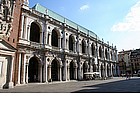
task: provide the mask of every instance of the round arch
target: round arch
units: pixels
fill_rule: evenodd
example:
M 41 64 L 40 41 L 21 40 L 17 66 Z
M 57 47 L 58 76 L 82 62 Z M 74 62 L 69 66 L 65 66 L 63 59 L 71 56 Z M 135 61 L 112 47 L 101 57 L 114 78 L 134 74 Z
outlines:
M 41 26 L 36 22 L 32 22 L 30 26 L 30 41 L 31 41 L 35 42 L 40 43 L 40 38 Z
M 86 53 L 86 43 L 84 39 L 82 41 L 82 53 Z
M 52 30 L 51 39 L 51 45 L 55 47 L 59 47 L 58 40 L 60 35 L 59 31 L 55 28 Z
M 107 77 L 109 77 L 109 72 L 110 74 L 109 69 L 110 71 L 109 66 L 109 65 L 107 63 Z
M 102 55 L 102 49 L 100 45 L 99 50 L 99 56 L 101 59 Z
M 28 80 L 29 84 L 31 82 L 40 82 L 40 75 L 41 67 L 41 63 L 37 57 L 33 56 L 34 57 L 30 58 L 29 62 L 28 71 Z
M 51 77 L 52 81 L 59 81 L 59 73 L 60 63 L 59 62 L 56 58 L 52 60 L 51 65 Z
M 76 76 L 76 65 L 74 61 L 72 60 L 70 63 L 70 80 L 75 80 L 76 79 L 75 74 Z
M 70 34 L 69 39 L 69 50 L 74 51 L 74 44 L 75 40 L 72 34 L 71 36 Z
M 96 55 L 95 54 L 95 48 L 94 43 L 92 43 L 91 48 L 92 56 Z
M 108 52 L 106 47 L 105 52 L 105 58 L 108 59 Z
M 102 79 L 104 75 L 104 71 L 102 63 L 101 65 L 101 69 L 100 67 L 101 73 L 101 74 Z

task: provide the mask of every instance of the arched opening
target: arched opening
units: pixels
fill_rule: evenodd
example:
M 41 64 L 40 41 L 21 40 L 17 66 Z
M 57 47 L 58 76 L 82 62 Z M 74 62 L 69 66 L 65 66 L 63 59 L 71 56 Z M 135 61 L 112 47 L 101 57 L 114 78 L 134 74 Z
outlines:
M 83 77 L 85 80 L 85 76 L 84 73 L 88 72 L 88 67 L 85 61 L 83 64 Z
M 101 75 L 102 79 L 104 75 L 103 66 L 104 65 L 101 65 Z
M 92 42 L 91 48 L 92 56 L 96 55 L 95 54 L 95 47 L 93 43 Z
M 30 35 L 30 41 L 31 41 L 35 42 L 40 43 L 40 28 L 34 21 L 32 24 L 31 22 Z
M 107 77 L 109 77 L 109 66 L 107 64 Z
M 97 65 L 93 64 L 93 72 L 96 72 L 96 66 Z
M 74 39 L 72 35 L 70 35 L 69 38 L 69 50 L 74 51 Z
M 52 33 L 51 42 L 52 46 L 57 47 L 58 47 L 58 34 L 56 30 L 54 29 L 53 28 Z
M 106 48 L 105 51 L 105 58 L 108 59 L 108 53 Z
M 32 57 L 29 61 L 28 74 L 28 80 L 29 84 L 31 82 L 39 82 L 39 63 L 36 57 Z
M 58 81 L 59 79 L 59 66 L 60 68 L 59 63 L 56 59 L 54 59 L 51 64 L 51 77 L 52 81 Z
M 113 55 L 111 50 L 110 54 L 111 56 L 111 60 L 113 60 Z
M 112 66 L 112 75 L 114 78 L 115 74 L 115 68 L 116 67 Z
M 75 78 L 74 77 L 75 73 L 74 62 L 72 60 L 70 63 L 70 80 L 74 80 Z
M 82 42 L 82 53 L 86 53 L 86 43 L 83 39 Z
M 101 59 L 102 55 L 102 49 L 100 45 L 99 50 L 99 56 Z

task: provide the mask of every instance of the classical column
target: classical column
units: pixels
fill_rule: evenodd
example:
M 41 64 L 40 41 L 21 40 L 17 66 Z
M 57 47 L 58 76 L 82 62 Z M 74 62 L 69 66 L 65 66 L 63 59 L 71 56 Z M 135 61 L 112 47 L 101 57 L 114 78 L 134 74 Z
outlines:
M 82 66 L 83 65 L 79 64 L 78 71 L 78 80 L 82 80 Z
M 42 83 L 42 64 L 40 65 L 39 78 L 39 82 Z
M 74 71 L 75 76 L 74 74 L 74 79 L 77 80 L 77 67 L 76 65 L 74 70 L 75 72 Z
M 28 68 L 29 64 L 27 62 L 26 65 L 26 81 L 25 81 L 27 85 L 28 81 Z
M 29 42 L 30 40 L 30 26 L 28 26 L 27 39 Z
M 59 49 L 63 48 L 61 46 L 61 35 L 58 39 L 58 45 Z
M 21 17 L 22 20 L 21 25 L 21 30 L 20 37 L 23 38 L 24 34 L 23 36 L 24 32 L 24 21 L 25 19 L 23 14 Z
M 60 65 L 59 72 L 59 80 L 62 81 L 62 65 Z
M 23 66 L 23 84 L 25 84 L 26 71 L 26 54 L 24 54 L 24 56 L 23 63 L 24 61 Z
M 76 40 L 74 43 L 74 53 L 78 52 L 77 51 Z
M 63 77 L 64 81 L 67 81 L 67 63 L 65 59 L 64 66 L 64 79 Z
M 48 70 L 47 57 L 45 57 L 44 65 L 43 76 L 43 82 L 46 82 L 47 84 L 48 80 Z
M 21 78 L 21 53 L 19 53 L 18 68 L 18 79 L 17 84 L 20 84 Z
M 13 66 L 14 60 L 14 56 L 11 56 L 11 63 L 10 68 L 9 81 L 9 86 L 7 87 L 12 88 L 13 88 L 13 80 L 12 82 L 13 75 L 12 77 L 13 73 Z
M 69 82 L 70 78 L 70 68 L 71 67 L 67 66 L 67 79 Z
M 88 52 L 89 56 L 92 56 L 91 49 L 91 44 L 89 40 L 88 47 Z
M 51 46 L 51 40 L 52 36 L 51 33 L 48 33 L 48 38 L 49 46 Z
M 51 76 L 51 65 L 49 65 L 48 68 L 48 81 L 51 82 L 52 81 Z

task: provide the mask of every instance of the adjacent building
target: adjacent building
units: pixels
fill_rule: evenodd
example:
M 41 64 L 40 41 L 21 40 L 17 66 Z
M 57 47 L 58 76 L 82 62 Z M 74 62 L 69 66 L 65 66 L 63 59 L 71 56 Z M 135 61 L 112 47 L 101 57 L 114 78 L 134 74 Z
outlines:
M 132 73 L 136 74 L 138 71 L 139 69 L 140 71 L 140 49 L 137 49 L 132 51 L 130 56 L 131 60 Z
M 120 75 L 125 75 L 127 73 L 132 73 L 131 60 L 131 56 L 130 58 L 132 50 L 128 50 L 124 51 L 124 50 L 120 52 L 118 52 L 118 57 L 119 71 Z
M 110 45 L 109 42 L 106 43 L 101 39 L 93 32 L 83 27 L 60 15 L 54 12 L 39 4 L 37 4 L 32 8 L 30 8 L 28 0 L 22 1 L 18 0 L 15 2 L 20 3 L 16 7 L 18 11 L 18 15 L 13 15 L 16 17 L 13 21 L 13 27 L 11 32 L 11 36 L 7 38 L 6 43 L 8 40 L 10 45 L 11 44 L 12 50 L 11 58 L 9 64 L 11 65 L 9 69 L 5 68 L 1 64 L 3 64 L 6 58 L 1 59 L 0 62 L 1 73 L 3 73 L 7 70 L 11 74 L 10 79 L 15 85 L 27 84 L 30 82 L 47 82 L 58 81 L 83 80 L 85 72 L 99 72 L 101 79 L 104 79 L 118 75 L 117 60 L 117 51 L 116 46 Z M 4 79 L 1 83 L 2 88 L 6 82 Z M 8 77 L 5 72 L 3 76 L 4 78 Z M 12 40 L 12 45 L 10 42 Z M 5 61 L 5 66 L 7 63 Z
M 13 84 L 15 77 L 14 78 L 16 56 L 18 37 L 20 20 L 21 9 L 21 5 L 22 1 L 18 0 L 1 0 L 0 3 L 0 88 L 8 88 L 13 87 L 14 83 Z

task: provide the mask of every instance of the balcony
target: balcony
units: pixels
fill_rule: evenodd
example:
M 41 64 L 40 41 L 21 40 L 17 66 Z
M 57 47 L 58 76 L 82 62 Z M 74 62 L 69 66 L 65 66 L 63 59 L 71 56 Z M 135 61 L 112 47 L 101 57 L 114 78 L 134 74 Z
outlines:
M 30 44 L 31 48 L 40 49 L 44 48 L 43 47 L 43 44 L 42 44 L 35 42 L 31 42 L 30 40 Z

